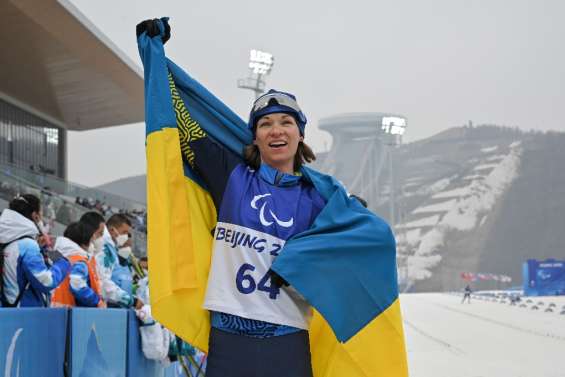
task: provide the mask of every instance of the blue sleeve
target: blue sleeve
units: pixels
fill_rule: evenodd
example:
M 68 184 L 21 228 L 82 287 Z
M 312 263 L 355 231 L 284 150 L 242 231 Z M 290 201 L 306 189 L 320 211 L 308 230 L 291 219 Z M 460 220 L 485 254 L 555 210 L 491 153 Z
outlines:
M 83 262 L 77 262 L 72 266 L 70 274 L 70 289 L 78 306 L 87 307 L 96 307 L 100 301 L 100 297 L 96 293 L 89 285 L 89 274 L 87 265 Z
M 32 240 L 22 240 L 19 245 L 22 256 L 22 267 L 24 272 L 32 287 L 37 291 L 46 294 L 60 285 L 70 270 L 70 262 L 64 258 L 58 259 L 50 268 L 46 265 L 37 243 Z

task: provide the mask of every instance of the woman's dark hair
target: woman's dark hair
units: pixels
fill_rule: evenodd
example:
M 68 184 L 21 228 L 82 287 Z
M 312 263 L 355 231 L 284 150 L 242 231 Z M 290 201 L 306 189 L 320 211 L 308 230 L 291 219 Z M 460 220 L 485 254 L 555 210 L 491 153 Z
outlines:
M 101 223 L 105 223 L 105 220 L 103 216 L 99 213 L 95 211 L 89 211 L 91 212 L 87 212 L 81 216 L 79 222 L 87 226 L 90 232 L 92 229 L 92 233 L 96 232 L 98 229 Z
M 88 246 L 93 235 L 96 229 L 93 230 L 89 225 L 79 222 L 73 222 L 67 226 L 64 233 L 64 237 L 68 238 L 76 243 L 81 246 Z
M 316 160 L 315 154 L 312 150 L 308 145 L 301 141 L 300 141 L 298 145 L 297 151 L 294 160 L 294 164 L 293 168 L 295 172 L 301 171 L 299 170 L 305 163 L 309 163 Z M 245 163 L 253 169 L 257 170 L 261 163 L 261 158 L 260 153 L 258 148 L 255 144 L 251 144 L 244 147 L 244 157 Z
M 20 196 L 16 196 L 9 204 L 9 209 L 15 211 L 32 221 L 34 221 L 32 217 L 32 212 L 40 212 L 40 202 L 39 198 L 34 195 L 30 194 L 25 194 Z

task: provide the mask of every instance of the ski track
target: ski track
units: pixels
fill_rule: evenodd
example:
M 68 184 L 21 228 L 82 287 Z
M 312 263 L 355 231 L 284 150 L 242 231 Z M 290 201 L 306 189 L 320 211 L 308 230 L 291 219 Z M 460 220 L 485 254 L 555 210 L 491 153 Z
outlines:
M 451 352 L 458 356 L 461 356 L 467 354 L 463 350 L 445 341 L 433 336 L 422 330 L 411 322 L 404 319 L 403 321 L 407 326 L 411 328 L 418 333 L 428 339 L 446 348 Z
M 558 335 L 550 333 L 544 333 L 537 331 L 509 324 L 489 318 L 450 307 L 446 305 L 434 302 L 434 305 L 438 306 L 451 311 L 484 321 L 489 323 L 498 325 L 507 328 L 529 334 L 531 334 L 542 337 L 550 338 L 565 342 L 565 337 Z

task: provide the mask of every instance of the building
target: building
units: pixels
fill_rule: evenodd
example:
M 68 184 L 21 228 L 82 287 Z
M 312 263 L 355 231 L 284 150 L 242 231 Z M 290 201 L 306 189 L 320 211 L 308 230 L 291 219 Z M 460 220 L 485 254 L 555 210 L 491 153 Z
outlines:
M 67 0 L 23 0 L 13 1 L 7 0 L 0 2 L 0 43 L 3 49 L 0 60 L 0 164 L 11 165 L 66 179 L 67 175 L 66 130 L 87 130 L 144 121 L 143 81 L 141 69 L 137 66 L 114 45 Z
M 330 133 L 333 139 L 331 148 L 327 153 L 320 155 L 315 167 L 323 172 L 333 175 L 342 182 L 350 193 L 360 196 L 368 202 L 369 209 L 375 209 L 384 202 L 390 202 L 391 192 L 390 188 L 394 181 L 392 171 L 392 149 L 401 144 L 401 138 L 407 124 L 406 118 L 400 115 L 385 113 L 369 113 L 355 113 L 341 114 L 321 119 L 319 123 L 319 128 Z M 394 217 L 394 206 L 392 206 L 390 216 Z

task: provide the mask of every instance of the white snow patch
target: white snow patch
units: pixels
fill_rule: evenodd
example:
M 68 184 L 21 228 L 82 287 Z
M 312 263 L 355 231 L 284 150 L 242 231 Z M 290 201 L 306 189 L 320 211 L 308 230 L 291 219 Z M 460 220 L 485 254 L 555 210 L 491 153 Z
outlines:
M 423 236 L 420 244 L 415 254 L 418 255 L 428 255 L 438 251 L 444 243 L 444 237 L 446 233 L 441 227 L 435 227 Z
M 473 171 L 477 171 L 490 169 L 494 168 L 498 166 L 498 163 L 493 163 L 489 164 L 484 164 L 478 165 L 473 168 Z
M 484 179 L 485 176 L 484 175 L 480 175 L 476 174 L 474 175 L 469 175 L 462 178 L 464 180 L 477 180 Z
M 432 199 L 448 198 L 457 197 L 462 197 L 470 195 L 470 191 L 468 186 L 464 186 L 466 187 L 463 187 L 441 192 L 432 196 Z
M 485 160 L 490 162 L 493 161 L 499 161 L 506 157 L 506 155 L 492 155 L 494 156 L 490 156 Z
M 520 141 L 516 141 L 512 143 L 509 146 L 509 148 L 516 148 L 521 146 L 522 142 Z
M 409 222 L 403 223 L 396 226 L 396 228 L 400 229 L 405 228 L 412 228 L 431 227 L 436 225 L 440 219 L 440 215 L 433 215 Z
M 490 147 L 482 148 L 480 151 L 483 153 L 489 153 L 497 150 L 498 148 L 498 146 L 492 146 L 494 147 Z
M 405 179 L 405 182 L 410 183 L 417 183 L 422 181 L 423 179 L 423 177 L 421 176 L 416 176 L 418 177 L 413 177 Z
M 435 266 L 440 262 L 442 258 L 438 253 L 434 255 L 430 255 L 424 256 L 419 255 L 409 256 L 406 260 L 406 265 L 404 268 L 407 270 L 399 269 L 399 275 L 407 274 L 412 281 L 417 280 L 422 280 L 430 278 L 432 275 L 430 269 Z
M 416 186 L 421 186 L 421 183 L 415 182 L 407 182 L 409 183 L 405 183 L 402 185 L 404 189 L 406 189 Z
M 457 202 L 457 199 L 453 199 L 451 200 L 450 200 L 422 207 L 417 207 L 413 212 L 412 210 L 412 214 L 436 212 L 446 212 L 450 210 L 454 207 Z
M 405 235 L 407 244 L 412 245 L 414 245 L 420 242 L 421 234 L 421 229 L 419 228 L 415 228 L 417 229 L 413 229 L 406 231 Z
M 432 195 L 445 189 L 451 182 L 456 176 L 451 176 L 453 177 L 443 178 L 441 179 L 428 186 L 424 187 L 417 192 L 418 195 L 422 195 L 426 196 L 428 195 Z

